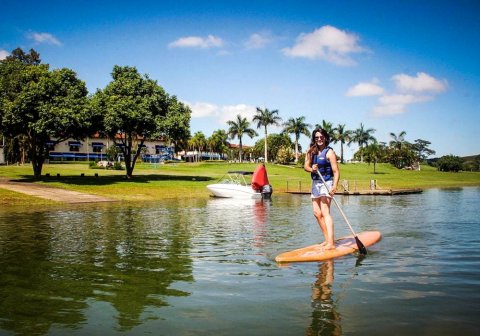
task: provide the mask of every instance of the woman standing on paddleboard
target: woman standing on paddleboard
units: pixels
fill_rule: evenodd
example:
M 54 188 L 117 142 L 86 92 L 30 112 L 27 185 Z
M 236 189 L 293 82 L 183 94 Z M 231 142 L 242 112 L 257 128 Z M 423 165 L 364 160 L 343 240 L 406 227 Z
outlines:
M 336 155 L 333 149 L 329 146 L 330 138 L 327 132 L 322 129 L 315 129 L 312 133 L 312 137 L 309 150 L 307 152 L 304 166 L 304 170 L 311 173 L 312 183 L 311 196 L 314 215 L 326 240 L 321 244 L 324 248 L 324 250 L 335 249 L 334 238 L 334 229 L 333 220 L 330 212 L 330 208 L 332 197 L 336 191 L 340 175 Z M 318 175 L 318 171 L 322 175 L 329 189 L 327 189 Z

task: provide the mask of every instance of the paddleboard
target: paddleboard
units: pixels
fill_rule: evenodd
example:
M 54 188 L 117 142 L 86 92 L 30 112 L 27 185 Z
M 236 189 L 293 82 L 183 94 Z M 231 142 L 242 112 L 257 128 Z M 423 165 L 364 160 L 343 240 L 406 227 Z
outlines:
M 325 250 L 318 244 L 313 245 L 279 254 L 275 259 L 278 263 L 289 262 L 298 262 L 319 261 L 331 259 L 352 253 L 358 250 L 358 247 L 355 239 L 353 235 L 351 235 L 335 240 L 335 249 L 331 250 Z M 362 243 L 366 247 L 373 245 L 381 240 L 381 233 L 378 231 L 365 231 L 357 234 L 357 236 Z

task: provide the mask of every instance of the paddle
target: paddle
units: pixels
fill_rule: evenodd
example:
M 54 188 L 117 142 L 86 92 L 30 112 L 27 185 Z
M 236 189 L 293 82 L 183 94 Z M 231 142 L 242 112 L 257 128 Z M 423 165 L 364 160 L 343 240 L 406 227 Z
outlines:
M 367 253 L 366 247 L 364 245 L 359 239 L 354 231 L 347 218 L 337 201 L 333 195 L 332 194 L 332 198 L 334 202 L 338 208 L 340 212 L 348 226 L 350 230 L 354 236 L 358 249 L 360 253 L 366 255 Z M 323 184 L 330 194 L 330 190 L 327 185 L 323 177 L 319 171 L 317 169 L 317 173 L 321 179 Z

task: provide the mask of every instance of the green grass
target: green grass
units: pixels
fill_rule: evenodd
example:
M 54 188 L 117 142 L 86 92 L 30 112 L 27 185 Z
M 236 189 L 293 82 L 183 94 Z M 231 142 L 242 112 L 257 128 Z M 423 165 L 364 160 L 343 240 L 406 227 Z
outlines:
M 33 178 L 33 171 L 31 165 L 19 166 L 0 166 L 0 178 L 35 182 L 61 188 L 99 195 L 126 201 L 152 201 L 166 198 L 187 197 L 209 197 L 209 193 L 205 186 L 218 180 L 229 170 L 244 170 L 253 171 L 257 164 L 238 164 L 206 162 L 204 163 L 150 164 L 137 164 L 134 171 L 134 178 L 129 180 L 125 178 L 125 171 L 90 169 L 86 163 L 64 164 L 48 164 L 44 166 L 42 178 L 36 182 Z M 388 164 L 378 164 L 374 175 L 373 165 L 363 164 L 340 164 L 341 180 L 347 179 L 351 190 L 369 189 L 370 180 L 375 179 L 379 188 L 384 189 L 398 189 L 473 186 L 480 186 L 480 172 L 464 172 L 454 173 L 438 172 L 435 168 L 423 165 L 421 171 L 399 170 Z M 310 174 L 306 173 L 301 167 L 285 166 L 268 164 L 266 169 L 275 194 L 287 191 L 308 191 L 310 186 Z M 20 203 L 31 204 L 32 198 L 0 189 L 0 204 L 16 204 Z M 44 175 L 51 174 L 50 178 Z
M 38 206 L 53 205 L 57 203 L 57 202 L 44 199 L 15 192 L 0 188 L 0 208 L 13 205 L 16 206 L 22 206 L 27 205 L 33 207 Z

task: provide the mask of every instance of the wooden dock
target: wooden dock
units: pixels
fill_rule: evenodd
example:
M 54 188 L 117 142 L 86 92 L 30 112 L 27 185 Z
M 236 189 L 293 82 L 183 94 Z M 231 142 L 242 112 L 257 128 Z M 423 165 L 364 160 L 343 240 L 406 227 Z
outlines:
M 336 195 L 397 195 L 412 194 L 423 193 L 422 189 L 418 188 L 388 189 L 383 188 L 378 185 L 377 180 L 373 180 L 367 181 L 359 181 L 355 180 L 351 181 L 347 180 L 342 180 L 337 190 Z M 305 189 L 302 185 L 302 181 L 296 181 L 286 181 L 286 189 L 284 192 L 291 194 L 310 194 L 311 183 Z
M 340 191 L 336 192 L 336 195 L 356 196 L 359 195 L 383 195 L 390 196 L 395 195 L 414 194 L 421 193 L 424 191 L 418 187 L 413 189 L 383 189 L 367 190 L 345 191 Z M 293 194 L 306 195 L 310 195 L 310 191 L 286 191 L 286 193 Z

